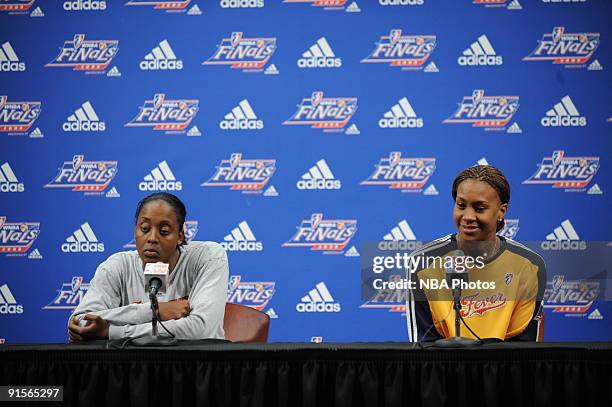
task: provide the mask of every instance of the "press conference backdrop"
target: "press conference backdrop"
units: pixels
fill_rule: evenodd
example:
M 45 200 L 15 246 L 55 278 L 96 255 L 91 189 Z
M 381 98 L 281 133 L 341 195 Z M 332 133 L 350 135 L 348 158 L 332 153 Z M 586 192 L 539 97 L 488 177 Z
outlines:
M 519 240 L 544 240 L 546 249 L 579 248 L 582 241 L 610 239 L 610 136 L 612 125 L 610 1 L 513 0 L 473 1 L 398 0 L 314 1 L 305 0 L 45 1 L 2 0 L 0 10 L 0 342 L 66 341 L 66 319 L 85 293 L 97 266 L 109 255 L 133 246 L 133 219 L 136 202 L 153 191 L 177 193 L 188 207 L 187 238 L 222 242 L 228 250 L 231 277 L 227 300 L 261 309 L 272 317 L 270 341 L 406 341 L 407 337 L 402 297 L 383 296 L 370 302 L 360 299 L 359 251 L 361 243 L 370 240 L 401 241 L 410 248 L 453 231 L 451 189 L 453 177 L 465 167 L 487 162 L 503 169 L 513 188 L 505 235 Z M 559 278 L 546 307 L 546 339 L 570 341 L 611 340 L 611 303 L 591 300 L 599 288 Z M 549 269 L 549 290 L 556 272 Z

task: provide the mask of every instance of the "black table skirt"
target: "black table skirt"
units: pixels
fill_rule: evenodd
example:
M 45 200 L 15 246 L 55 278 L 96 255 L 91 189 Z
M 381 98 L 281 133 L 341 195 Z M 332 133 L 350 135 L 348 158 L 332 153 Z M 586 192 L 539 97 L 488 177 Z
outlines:
M 105 343 L 78 344 L 10 345 L 0 346 L 0 385 L 64 385 L 64 405 L 95 406 L 266 406 L 462 406 L 612 406 L 612 343 L 508 343 L 488 344 L 476 349 L 416 349 L 410 344 L 393 343 L 311 344 L 239 344 L 198 342 L 183 342 L 175 348 L 128 348 L 120 350 L 105 349 Z

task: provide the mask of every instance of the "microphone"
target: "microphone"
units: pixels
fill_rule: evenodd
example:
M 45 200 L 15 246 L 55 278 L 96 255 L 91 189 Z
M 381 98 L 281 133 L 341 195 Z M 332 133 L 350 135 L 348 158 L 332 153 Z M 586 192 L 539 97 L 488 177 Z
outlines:
M 166 290 L 169 271 L 169 264 L 160 262 L 155 263 L 146 263 L 144 272 L 145 276 L 145 289 L 149 294 L 151 296 L 155 296 L 159 293 L 160 294 L 165 294 Z
M 151 336 L 140 337 L 133 340 L 132 343 L 137 346 L 170 346 L 177 345 L 178 341 L 174 337 L 170 338 L 166 338 L 159 336 L 157 325 L 159 318 L 158 314 L 159 306 L 157 298 L 157 294 L 165 294 L 168 282 L 169 268 L 169 264 L 160 262 L 155 263 L 147 263 L 144 270 L 145 278 L 145 289 L 149 294 L 152 316 L 152 329 Z
M 452 259 L 452 265 L 445 268 L 446 274 L 446 280 L 451 289 L 453 295 L 453 299 L 456 304 L 460 302 L 461 293 L 462 289 L 462 283 L 467 282 L 468 278 L 468 271 L 466 267 L 461 263 L 461 270 L 458 269 L 456 259 L 465 257 L 465 253 L 461 250 L 454 250 L 447 255 Z
M 449 267 L 445 267 L 446 275 L 446 281 L 451 288 L 453 299 L 453 306 L 455 313 L 455 336 L 441 339 L 434 342 L 433 347 L 458 348 L 480 345 L 480 341 L 462 337 L 460 328 L 461 320 L 460 311 L 461 313 L 461 292 L 462 283 L 468 281 L 469 276 L 467 267 L 465 265 L 465 253 L 461 250 L 455 250 L 446 255 L 452 259 L 452 263 Z M 461 264 L 457 261 L 461 257 Z

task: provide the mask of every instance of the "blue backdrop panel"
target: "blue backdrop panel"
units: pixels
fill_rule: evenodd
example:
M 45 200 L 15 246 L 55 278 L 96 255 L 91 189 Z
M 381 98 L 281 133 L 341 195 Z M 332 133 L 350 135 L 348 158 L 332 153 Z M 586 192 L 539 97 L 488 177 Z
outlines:
M 485 161 L 502 169 L 513 186 L 506 235 L 521 240 L 606 240 L 610 238 L 610 130 L 612 123 L 610 3 L 602 0 L 574 2 L 510 0 L 485 5 L 478 1 L 368 0 L 330 2 L 247 0 L 156 2 L 2 0 L 0 10 L 0 342 L 65 341 L 67 317 L 83 295 L 97 267 L 107 256 L 132 245 L 135 204 L 150 191 L 165 190 L 177 193 L 188 206 L 188 236 L 222 242 L 228 249 L 231 277 L 229 300 L 259 308 L 272 316 L 271 341 L 386 341 L 407 339 L 404 309 L 391 299 L 366 307 L 360 297 L 359 251 L 361 242 L 385 239 L 425 242 L 453 231 L 450 183 L 461 169 Z M 546 327 L 546 340 L 610 340 L 612 307 L 606 302 L 589 302 L 569 283 L 566 296 L 551 298 Z M 325 304 L 312 312 L 313 301 Z

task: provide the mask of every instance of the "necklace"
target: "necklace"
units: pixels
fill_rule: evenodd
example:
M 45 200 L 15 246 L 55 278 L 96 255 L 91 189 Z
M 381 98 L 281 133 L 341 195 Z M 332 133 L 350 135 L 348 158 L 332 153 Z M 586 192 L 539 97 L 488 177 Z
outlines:
M 490 255 L 489 254 L 485 252 L 484 255 L 485 258 L 489 257 L 493 257 L 498 251 L 501 245 L 499 237 L 496 236 L 493 249 Z

